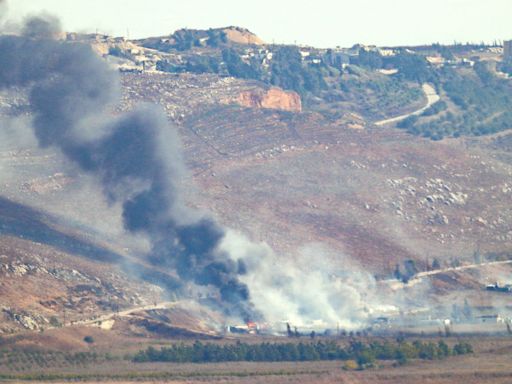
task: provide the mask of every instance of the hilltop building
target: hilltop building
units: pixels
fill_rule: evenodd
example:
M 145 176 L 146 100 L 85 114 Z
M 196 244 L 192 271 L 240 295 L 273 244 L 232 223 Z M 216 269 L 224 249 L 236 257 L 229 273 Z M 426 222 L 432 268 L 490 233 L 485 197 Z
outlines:
M 510 62 L 512 62 L 512 40 L 505 40 L 503 44 L 503 61 Z

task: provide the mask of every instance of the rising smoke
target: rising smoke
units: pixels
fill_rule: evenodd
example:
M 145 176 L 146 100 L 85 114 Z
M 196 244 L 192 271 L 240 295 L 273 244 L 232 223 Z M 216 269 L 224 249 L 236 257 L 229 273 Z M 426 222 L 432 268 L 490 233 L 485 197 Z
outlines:
M 300 249 L 294 257 L 286 260 L 279 258 L 266 244 L 254 244 L 240 235 L 229 231 L 220 246 L 234 257 L 245 261 L 248 273 L 241 278 L 249 286 L 256 308 L 264 308 L 265 319 L 272 323 L 287 322 L 300 327 L 309 326 L 318 329 L 324 329 L 338 325 L 346 330 L 358 329 L 367 325 L 369 319 L 376 311 L 394 308 L 394 299 L 390 298 L 387 307 L 378 288 L 374 277 L 351 259 L 339 253 L 334 253 L 322 245 L 311 244 Z M 338 267 L 343 264 L 343 271 Z M 334 256 L 336 262 L 331 262 Z
M 121 204 L 125 230 L 149 237 L 151 249 L 146 259 L 157 268 L 175 270 L 183 282 L 216 289 L 226 313 L 248 319 L 258 319 L 260 311 L 270 322 L 289 321 L 298 326 L 322 321 L 318 326 L 331 326 L 337 323 L 348 330 L 365 325 L 372 311 L 386 303 L 391 307 L 398 301 L 392 299 L 384 300 L 373 277 L 361 267 L 338 254 L 336 264 L 329 264 L 327 250 L 316 247 L 305 248 L 291 261 L 285 261 L 264 244 L 254 244 L 239 235 L 227 231 L 211 218 L 186 206 L 179 187 L 186 173 L 176 130 L 168 122 L 162 110 L 153 105 L 143 105 L 120 117 L 113 117 L 110 111 L 120 95 L 118 75 L 86 45 L 55 40 L 60 30 L 58 20 L 49 16 L 30 17 L 19 29 L 20 35 L 0 35 L 0 91 L 12 87 L 28 88 L 32 118 L 31 127 L 39 145 L 44 148 L 54 147 L 100 182 L 104 193 L 110 202 Z M 0 137 L 9 136 L 16 125 L 2 122 Z M 340 263 L 343 267 L 344 273 L 339 272 Z M 0 11 L 5 2 L 0 0 Z
M 152 250 L 147 259 L 155 265 L 175 269 L 183 281 L 216 288 L 227 313 L 248 318 L 256 316 L 250 304 L 248 288 L 238 279 L 245 271 L 243 263 L 232 261 L 227 253 L 219 250 L 218 245 L 225 235 L 224 229 L 212 220 L 186 206 L 179 191 L 179 185 L 185 172 L 179 141 L 174 128 L 169 125 L 163 112 L 155 106 L 142 106 L 115 119 L 108 111 L 118 101 L 119 85 L 117 75 L 86 45 L 68 43 L 53 39 L 60 31 L 58 20 L 49 16 L 39 16 L 26 19 L 19 35 L 1 35 L 0 40 L 0 89 L 12 87 L 28 87 L 34 133 L 41 147 L 56 147 L 81 168 L 100 180 L 105 194 L 112 203 L 120 202 L 123 207 L 124 226 L 128 231 L 146 234 L 151 240 Z

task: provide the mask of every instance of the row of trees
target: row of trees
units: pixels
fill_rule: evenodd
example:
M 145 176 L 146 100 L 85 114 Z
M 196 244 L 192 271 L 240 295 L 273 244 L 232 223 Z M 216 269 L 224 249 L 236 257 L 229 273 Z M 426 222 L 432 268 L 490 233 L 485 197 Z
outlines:
M 251 344 L 239 342 L 235 344 L 223 344 L 203 343 L 196 341 L 193 345 L 177 344 L 157 350 L 153 346 L 139 352 L 133 357 L 133 362 L 174 362 L 183 363 L 187 362 L 200 363 L 236 361 L 278 362 L 287 361 L 347 360 L 355 360 L 361 368 L 372 364 L 377 360 L 396 360 L 400 363 L 404 363 L 410 359 L 422 359 L 431 360 L 445 358 L 449 356 L 470 353 L 474 351 L 469 343 L 459 343 L 450 348 L 443 340 L 436 343 L 416 341 L 409 343 L 404 341 L 393 343 L 388 341 L 364 343 L 359 341 L 353 341 L 345 348 L 334 341 L 321 341 L 314 343 L 271 343 Z

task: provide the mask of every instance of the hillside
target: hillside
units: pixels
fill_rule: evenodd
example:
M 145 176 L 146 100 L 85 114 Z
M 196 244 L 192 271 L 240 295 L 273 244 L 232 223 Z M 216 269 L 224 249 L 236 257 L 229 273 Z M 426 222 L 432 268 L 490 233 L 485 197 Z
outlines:
M 419 272 L 431 268 L 434 258 L 444 267 L 475 262 L 476 255 L 484 260 L 510 259 L 512 252 L 512 162 L 508 116 L 503 110 L 508 104 L 508 79 L 484 78 L 477 68 L 436 69 L 425 65 L 409 73 L 408 60 L 419 61 L 398 49 L 393 63 L 365 49 L 353 54 L 298 47 L 268 46 L 244 29 L 232 28 L 203 31 L 180 30 L 169 37 L 130 41 L 102 36 L 72 36 L 67 43 L 86 42 L 119 72 L 123 97 L 112 113 L 131 111 L 140 102 L 158 103 L 178 129 L 188 169 L 184 187 L 188 205 L 211 213 L 225 226 L 240 232 L 253 241 L 268 243 L 277 255 L 277 265 L 292 262 L 304 266 L 312 262 L 299 256 L 305 246 L 317 243 L 327 249 L 313 263 L 329 262 L 334 274 L 363 269 L 380 280 L 391 278 L 398 265 L 401 269 L 413 262 Z M 116 331 L 128 334 L 184 335 L 187 325 L 193 336 L 209 337 L 223 327 L 217 314 L 206 314 L 205 309 L 159 308 L 156 304 L 192 296 L 206 303 L 219 299 L 179 283 L 173 270 L 156 269 L 143 256 L 148 249 L 147 239 L 122 230 L 121 208 L 108 200 L 88 174 L 75 168 L 55 149 L 37 149 L 32 137 L 1 142 L 0 253 L 2 333 L 46 328 L 72 321 L 89 320 L 95 315 L 111 316 L 115 311 L 137 309 L 143 314 L 127 313 Z M 452 289 L 482 305 L 493 298 L 480 292 L 482 286 L 496 278 L 496 268 L 475 273 L 465 270 L 452 277 L 440 276 L 428 291 L 431 299 L 441 305 L 454 296 Z M 1 94 L 1 115 L 10 118 L 30 115 L 25 90 L 15 89 Z M 441 98 L 418 118 L 404 120 L 401 130 L 389 125 L 377 126 L 373 123 L 422 109 L 427 101 L 421 85 L 432 82 Z M 487 132 L 464 124 L 470 118 L 485 122 L 494 113 L 500 121 Z M 484 89 L 501 103 L 483 104 L 474 94 L 488 81 Z M 455 126 L 449 129 L 448 110 L 453 110 Z M 389 64 L 400 68 L 399 72 L 381 68 Z M 469 105 L 468 112 L 460 108 L 463 102 Z M 481 135 L 503 131 L 494 137 Z M 511 270 L 503 265 L 503 277 Z M 208 316 L 207 325 L 197 320 Z
M 331 122 L 320 114 L 307 111 L 296 113 L 223 104 L 224 95 L 211 91 L 211 99 L 197 107 L 184 107 L 178 119 L 186 149 L 187 159 L 195 174 L 202 196 L 210 199 L 199 203 L 205 207 L 214 207 L 228 225 L 233 222 L 256 238 L 268 241 L 283 251 L 291 252 L 303 243 L 314 241 L 324 241 L 354 253 L 355 257 L 370 262 L 377 271 L 407 257 L 423 261 L 426 256 L 470 258 L 478 247 L 487 252 L 508 252 L 510 222 L 508 213 L 510 164 L 495 159 L 495 153 L 475 144 L 469 148 L 464 139 L 436 143 L 384 128 L 349 129 L 347 122 Z M 131 97 L 138 101 L 158 101 L 166 107 L 171 118 L 182 108 L 181 99 L 190 104 L 191 97 L 178 98 L 169 92 L 172 83 L 177 90 L 181 81 L 191 81 L 191 75 L 176 76 L 159 74 L 125 75 Z M 161 88 L 159 93 L 153 85 L 149 94 L 145 90 L 145 84 L 153 84 L 156 78 Z M 216 84 L 214 78 L 202 76 L 196 79 L 210 79 L 210 84 Z

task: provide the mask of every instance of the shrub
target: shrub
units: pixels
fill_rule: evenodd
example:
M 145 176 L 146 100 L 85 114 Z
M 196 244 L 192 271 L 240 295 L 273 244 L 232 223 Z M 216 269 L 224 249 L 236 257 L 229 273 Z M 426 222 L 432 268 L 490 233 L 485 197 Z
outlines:
M 350 371 L 358 369 L 358 363 L 354 360 L 347 360 L 343 365 L 343 369 L 346 370 L 350 370 Z

